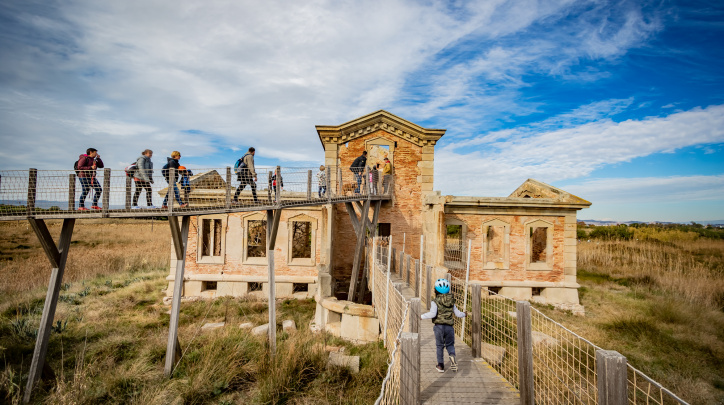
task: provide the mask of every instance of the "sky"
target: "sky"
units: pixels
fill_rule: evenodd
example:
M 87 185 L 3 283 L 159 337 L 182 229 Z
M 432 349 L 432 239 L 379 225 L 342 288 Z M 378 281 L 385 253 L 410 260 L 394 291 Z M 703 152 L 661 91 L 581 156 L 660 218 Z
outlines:
M 182 164 L 195 168 L 231 166 L 250 145 L 257 148 L 257 164 L 312 168 L 325 158 L 314 125 L 338 125 L 382 108 L 421 126 L 448 130 L 436 146 L 434 187 L 444 194 L 493 197 L 508 195 L 530 177 L 590 200 L 594 205 L 578 214 L 579 219 L 661 221 L 708 221 L 724 219 L 724 1 L 399 1 L 179 1 L 3 0 L 0 4 L 0 169 L 69 169 L 86 147 L 97 147 L 107 166 L 120 169 L 134 161 L 142 150 L 152 148 L 157 168 L 174 149 L 182 152 Z

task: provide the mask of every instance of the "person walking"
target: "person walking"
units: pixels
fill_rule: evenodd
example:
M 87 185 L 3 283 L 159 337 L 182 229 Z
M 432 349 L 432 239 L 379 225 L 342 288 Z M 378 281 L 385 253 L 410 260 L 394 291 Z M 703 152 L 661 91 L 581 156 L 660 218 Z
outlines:
M 392 175 L 392 166 L 390 161 L 388 157 L 386 155 L 384 159 L 384 164 L 382 172 L 383 178 L 383 193 L 387 194 Z
M 459 311 L 455 305 L 453 296 L 450 293 L 450 283 L 446 278 L 440 278 L 435 283 L 435 298 L 430 304 L 430 311 L 421 315 L 421 319 L 431 319 L 434 325 L 433 330 L 436 342 L 437 356 L 437 363 L 436 370 L 441 373 L 445 372 L 444 365 L 443 349 L 447 349 L 451 364 L 451 370 L 456 373 L 459 367 L 455 357 L 454 336 L 454 317 L 464 318 L 468 313 Z
M 362 177 L 364 173 L 364 169 L 366 165 L 367 157 L 367 151 L 363 151 L 361 155 L 355 159 L 350 167 L 350 171 L 354 173 L 357 185 L 357 186 L 354 192 L 356 193 L 360 193 L 360 188 L 363 177 Z
M 136 160 L 136 169 L 134 173 L 135 190 L 132 202 L 132 209 L 141 209 L 138 205 L 138 200 L 142 191 L 146 191 L 146 198 L 147 208 L 153 209 L 157 207 L 152 205 L 152 191 L 151 184 L 153 184 L 153 164 L 151 160 L 153 153 L 151 149 L 147 149 L 142 152 L 140 157 Z
M 257 174 L 255 170 L 254 161 L 255 151 L 255 147 L 250 147 L 247 152 L 239 161 L 235 167 L 237 178 L 240 183 L 234 195 L 233 201 L 235 204 L 239 204 L 238 197 L 247 184 L 250 186 L 255 205 L 259 203 L 257 196 L 256 189 Z
M 374 166 L 370 167 L 370 174 L 369 179 L 371 187 L 371 194 L 374 195 L 378 194 L 379 171 L 380 165 L 381 164 L 377 163 Z
M 324 198 L 326 194 L 327 187 L 326 184 L 326 175 L 325 166 L 321 165 L 319 169 L 319 171 L 316 175 L 319 190 L 318 195 L 319 193 L 319 198 Z
M 189 195 L 191 191 L 190 176 L 193 176 L 193 172 L 189 169 L 184 166 L 179 166 L 179 171 L 180 181 L 179 181 L 183 195 L 182 199 L 185 204 L 189 205 Z
M 162 172 L 169 186 L 165 197 L 162 204 L 163 209 L 168 209 L 167 203 L 171 192 L 173 189 L 174 196 L 180 208 L 186 208 L 188 205 L 181 200 L 179 190 L 176 184 L 176 182 L 179 176 L 179 170 L 180 166 L 178 160 L 182 157 L 179 151 L 172 151 L 171 157 L 167 158 L 167 164 L 163 168 Z M 171 176 L 170 169 L 175 169 L 173 179 Z
M 93 148 L 88 148 L 86 154 L 81 154 L 77 162 L 77 174 L 82 187 L 78 210 L 83 211 L 89 210 L 85 206 L 85 200 L 92 188 L 94 191 L 92 209 L 97 210 L 102 209 L 97 205 L 102 192 L 102 189 L 97 179 L 96 172 L 96 168 L 104 168 L 103 162 L 98 154 L 97 149 Z

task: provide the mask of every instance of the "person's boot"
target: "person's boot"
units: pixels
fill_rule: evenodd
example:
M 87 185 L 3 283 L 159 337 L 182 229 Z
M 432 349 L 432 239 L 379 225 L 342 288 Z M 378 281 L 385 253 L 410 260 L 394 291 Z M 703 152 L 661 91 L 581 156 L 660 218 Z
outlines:
M 451 365 L 451 369 L 453 372 L 457 372 L 458 370 L 458 365 L 455 356 L 450 356 Z
M 444 373 L 444 365 L 442 363 L 438 363 L 436 367 L 436 370 L 440 373 Z

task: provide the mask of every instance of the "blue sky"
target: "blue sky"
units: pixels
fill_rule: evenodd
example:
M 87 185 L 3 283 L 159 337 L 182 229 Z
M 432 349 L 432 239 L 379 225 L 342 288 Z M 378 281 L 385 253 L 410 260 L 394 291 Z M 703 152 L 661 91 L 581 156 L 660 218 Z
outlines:
M 724 220 L 724 3 L 717 1 L 617 1 L 344 1 L 215 1 L 205 2 L 151 1 L 98 2 L 87 0 L 59 1 L 3 1 L 0 6 L 0 169 L 66 169 L 87 146 L 97 147 L 109 167 L 123 168 L 145 148 L 154 149 L 157 166 L 173 149 L 182 151 L 184 164 L 199 168 L 231 165 L 250 144 L 258 149 L 258 165 L 314 166 L 324 157 L 313 125 L 336 125 L 381 108 L 426 127 L 448 129 L 436 149 L 435 188 L 445 194 L 505 197 L 528 177 L 547 182 L 594 202 L 592 207 L 578 214 L 581 219 L 696 221 Z

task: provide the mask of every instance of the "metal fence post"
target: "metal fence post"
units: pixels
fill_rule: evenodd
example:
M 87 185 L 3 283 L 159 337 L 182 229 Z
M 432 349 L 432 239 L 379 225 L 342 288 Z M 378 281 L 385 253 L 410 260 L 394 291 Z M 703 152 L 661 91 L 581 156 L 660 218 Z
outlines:
M 401 337 L 401 353 L 400 358 L 401 362 L 400 377 L 400 404 L 418 404 L 420 393 L 420 352 L 419 335 L 415 333 L 402 332 Z
M 125 199 L 125 209 L 127 210 L 131 209 L 132 197 L 132 182 L 133 178 L 131 176 L 127 175 L 126 174 L 125 183 L 125 192 L 126 190 Z
M 464 291 L 463 312 L 467 310 L 467 305 L 468 291 L 470 268 L 470 255 L 471 249 L 472 239 L 470 239 L 468 245 L 467 259 L 466 274 L 465 282 Z M 465 340 L 464 339 L 465 335 L 466 318 L 462 319 L 461 335 L 461 339 Z
M 75 189 L 76 175 L 74 172 L 73 174 L 69 174 L 69 182 L 68 205 L 68 210 L 71 211 L 75 210 Z
M 329 167 L 324 168 L 326 172 L 325 181 L 325 194 L 326 192 L 328 202 L 331 204 L 331 179 L 330 177 L 331 171 Z
M 434 283 L 432 280 L 432 266 L 428 265 L 424 267 L 426 267 L 426 272 L 427 280 L 425 292 L 425 301 L 429 310 L 430 306 L 430 305 L 432 293 L 432 287 Z
M 225 208 L 228 209 L 231 207 L 231 182 L 232 180 L 231 167 L 227 166 L 226 169 L 226 175 L 225 196 Z
M 471 304 L 472 310 L 471 329 L 472 351 L 473 357 L 477 358 L 481 357 L 481 285 L 477 284 L 473 284 L 471 291 Z
M 34 214 L 36 198 L 37 182 L 37 169 L 33 168 L 29 168 L 29 175 L 27 195 L 26 208 L 27 215 L 30 216 Z
M 598 405 L 626 405 L 628 401 L 627 392 L 627 358 L 615 351 L 598 349 L 596 352 L 596 366 L 598 397 Z
M 516 301 L 516 310 L 518 342 L 519 393 L 520 392 L 521 405 L 533 405 L 535 401 L 534 388 L 533 362 L 532 332 L 530 303 L 526 301 Z
M 311 200 L 312 192 L 312 170 L 308 170 L 307 183 L 307 199 L 310 200 Z

